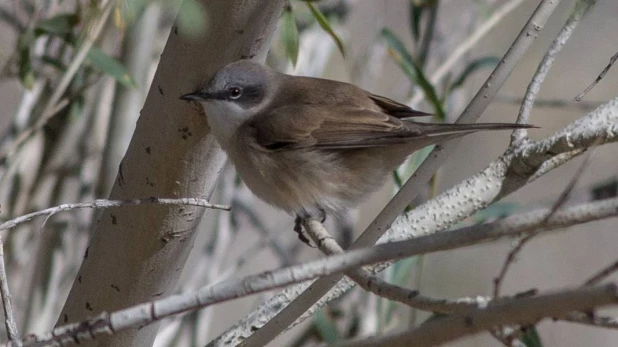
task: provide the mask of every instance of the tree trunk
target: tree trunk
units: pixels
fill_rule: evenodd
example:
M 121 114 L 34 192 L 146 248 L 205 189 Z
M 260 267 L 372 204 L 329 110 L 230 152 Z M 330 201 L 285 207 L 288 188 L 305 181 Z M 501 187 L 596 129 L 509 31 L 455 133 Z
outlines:
M 208 80 L 213 73 L 228 63 L 244 57 L 264 61 L 278 19 L 283 8 L 284 0 L 201 0 L 207 19 L 207 33 L 198 39 L 183 37 L 173 27 L 128 149 L 121 165 L 109 199 L 125 199 L 149 197 L 210 197 L 226 158 L 210 133 L 205 118 L 199 108 L 178 99 L 180 95 L 194 91 Z M 57 323 L 77 322 L 102 311 L 111 311 L 134 304 L 166 296 L 174 290 L 194 240 L 196 228 L 204 211 L 199 207 L 150 205 L 108 209 L 101 214 L 77 277 Z M 111 346 L 150 346 L 154 340 L 159 325 L 155 324 L 86 343 L 86 345 Z

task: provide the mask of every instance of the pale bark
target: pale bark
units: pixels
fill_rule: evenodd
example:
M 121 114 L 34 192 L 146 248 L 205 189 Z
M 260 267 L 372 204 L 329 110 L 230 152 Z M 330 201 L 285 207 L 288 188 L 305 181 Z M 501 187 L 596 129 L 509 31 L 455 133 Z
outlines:
M 265 2 L 258 0 L 210 0 L 202 2 L 207 18 L 207 31 L 202 37 L 191 39 L 180 35 L 174 25 L 170 35 L 127 152 L 120 166 L 110 199 L 128 199 L 154 196 L 164 198 L 195 197 L 210 197 L 226 157 L 209 133 L 205 118 L 198 108 L 177 99 L 184 93 L 194 91 L 216 71 L 227 63 L 243 58 L 250 58 L 263 61 L 283 5 L 283 0 Z M 77 277 L 57 324 L 79 321 L 104 311 L 110 311 L 170 294 L 174 289 L 195 237 L 195 231 L 203 213 L 203 208 L 186 206 L 157 206 L 151 205 L 132 208 L 111 208 L 101 214 Z M 152 324 L 140 329 L 133 329 L 89 343 L 86 345 L 113 346 L 147 346 L 152 344 L 159 324 Z

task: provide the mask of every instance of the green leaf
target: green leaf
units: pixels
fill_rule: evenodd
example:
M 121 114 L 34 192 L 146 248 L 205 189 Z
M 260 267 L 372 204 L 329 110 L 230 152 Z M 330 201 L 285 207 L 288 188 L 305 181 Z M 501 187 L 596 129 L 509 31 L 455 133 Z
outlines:
M 462 86 L 470 75 L 480 69 L 485 68 L 492 68 L 496 66 L 499 62 L 500 58 L 493 56 L 483 57 L 475 60 L 468 64 L 464 70 L 460 75 L 450 86 L 450 90 L 456 89 Z
M 71 103 L 68 111 L 69 117 L 69 119 L 74 120 L 80 118 L 83 114 L 84 99 L 83 94 L 79 94 Z
M 346 57 L 345 47 L 340 37 L 335 33 L 330 24 L 328 20 L 321 12 L 318 8 L 314 6 L 312 2 L 306 2 L 307 5 L 311 12 L 313 16 L 324 31 L 328 33 L 334 41 L 338 48 L 344 58 Z
M 321 308 L 315 315 L 314 324 L 323 341 L 328 343 L 332 343 L 341 340 L 341 335 L 339 332 L 334 320 L 331 319 L 326 313 L 327 308 Z
M 439 6 L 439 0 L 428 0 L 425 5 L 426 10 L 428 13 L 424 32 L 418 46 L 418 50 L 419 52 L 417 56 L 420 67 L 424 67 L 428 58 L 431 45 L 434 35 L 436 25 Z
M 35 79 L 32 69 L 31 53 L 30 49 L 36 38 L 33 32 L 30 30 L 19 36 L 17 45 L 17 49 L 19 53 L 19 67 L 18 74 L 21 82 L 24 86 L 28 90 L 32 89 Z
M 528 347 L 543 347 L 543 345 L 539 334 L 535 326 L 528 326 L 524 328 L 522 328 L 523 333 L 522 333 L 520 338 L 523 343 Z
M 410 0 L 410 25 L 412 33 L 413 38 L 415 42 L 418 42 L 420 38 L 420 25 L 423 8 L 423 5 L 418 5 L 416 0 Z
M 207 19 L 206 12 L 200 1 L 182 1 L 178 14 L 178 25 L 180 32 L 184 35 L 191 37 L 195 37 L 199 36 L 205 32 Z
M 414 60 L 401 40 L 393 33 L 389 29 L 385 28 L 381 30 L 381 35 L 385 40 L 389 49 L 389 53 L 411 81 L 417 84 L 423 91 L 427 100 L 432 104 L 437 116 L 440 120 L 445 120 L 445 113 L 441 102 L 436 93 L 434 88 L 425 76 L 424 73 L 420 67 Z
M 59 14 L 51 18 L 43 20 L 37 23 L 35 29 L 35 33 L 37 36 L 45 34 L 60 36 L 71 34 L 75 25 L 79 24 L 79 18 L 76 14 L 62 13 L 64 14 Z
M 298 56 L 299 48 L 299 34 L 297 25 L 291 6 L 288 6 L 284 12 L 283 17 L 284 23 L 283 21 L 282 36 L 283 40 L 287 57 L 291 60 L 294 66 L 296 66 Z
M 397 170 L 394 170 L 393 173 L 393 178 L 397 187 L 400 188 L 402 187 L 404 183 L 402 179 Z
M 124 85 L 132 88 L 136 87 L 136 83 L 122 64 L 115 59 L 107 55 L 101 50 L 98 48 L 93 46 L 89 51 L 87 57 L 89 63 L 94 67 L 100 70 L 104 73 L 112 77 Z

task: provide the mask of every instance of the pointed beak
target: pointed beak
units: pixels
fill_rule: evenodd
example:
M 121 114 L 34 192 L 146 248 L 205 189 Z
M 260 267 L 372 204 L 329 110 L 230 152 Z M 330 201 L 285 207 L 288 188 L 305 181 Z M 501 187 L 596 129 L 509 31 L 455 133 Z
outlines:
M 189 101 L 206 101 L 210 99 L 213 99 L 213 96 L 203 91 L 198 91 L 200 92 L 196 92 L 183 95 L 179 98 L 182 100 Z

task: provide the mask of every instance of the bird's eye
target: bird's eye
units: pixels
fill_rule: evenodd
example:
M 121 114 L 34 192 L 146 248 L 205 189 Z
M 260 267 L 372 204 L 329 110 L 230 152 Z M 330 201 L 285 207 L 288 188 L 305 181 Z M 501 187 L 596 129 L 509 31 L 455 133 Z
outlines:
M 228 89 L 230 99 L 238 99 L 242 94 L 242 89 L 239 87 L 232 87 Z

